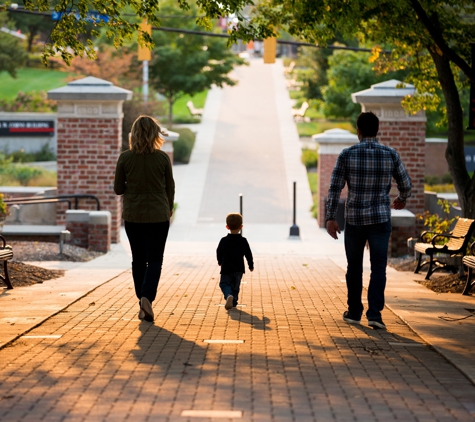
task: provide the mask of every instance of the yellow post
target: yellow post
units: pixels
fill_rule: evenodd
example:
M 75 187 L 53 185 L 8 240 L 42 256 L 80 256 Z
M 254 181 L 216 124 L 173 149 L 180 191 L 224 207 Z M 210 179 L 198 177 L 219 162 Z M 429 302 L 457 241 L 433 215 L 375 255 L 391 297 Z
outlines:
M 269 64 L 275 63 L 276 53 L 276 46 L 277 42 L 275 37 L 270 38 L 264 39 L 264 53 L 263 57 L 264 59 L 264 63 Z
M 151 52 L 149 48 L 140 46 L 140 44 L 139 43 L 138 50 L 138 60 L 141 61 L 150 61 L 151 59 Z M 152 28 L 151 25 L 147 23 L 146 19 L 144 19 L 141 24 L 140 26 L 142 31 L 147 32 L 150 36 L 152 32 Z

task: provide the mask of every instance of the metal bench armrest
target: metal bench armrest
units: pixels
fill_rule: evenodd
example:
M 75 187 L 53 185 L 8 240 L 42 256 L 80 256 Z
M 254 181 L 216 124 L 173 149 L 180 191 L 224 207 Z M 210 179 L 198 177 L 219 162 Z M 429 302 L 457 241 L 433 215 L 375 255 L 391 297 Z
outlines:
M 0 234 L 0 238 L 3 242 L 3 244 L 2 248 L 4 249 L 6 245 L 6 241 L 4 237 L 1 235 Z
M 435 244 L 436 238 L 440 237 L 444 237 L 456 239 L 463 239 L 467 236 L 456 236 L 449 234 L 440 233 L 435 235 L 434 235 L 431 240 L 431 242 L 434 247 L 436 246 Z
M 435 235 L 440 234 L 440 233 L 432 231 L 423 231 L 420 236 L 420 242 L 425 243 L 430 243 L 425 241 L 424 242 L 424 237 L 429 234 L 431 234 Z

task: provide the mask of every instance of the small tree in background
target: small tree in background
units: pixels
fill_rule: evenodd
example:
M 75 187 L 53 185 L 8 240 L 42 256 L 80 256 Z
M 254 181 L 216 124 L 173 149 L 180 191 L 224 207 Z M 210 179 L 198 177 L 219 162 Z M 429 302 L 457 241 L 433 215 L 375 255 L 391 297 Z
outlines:
M 227 85 L 233 86 L 237 83 L 228 76 L 229 72 L 236 66 L 243 65 L 245 61 L 231 52 L 224 40 L 213 38 L 206 39 L 201 37 L 181 35 L 169 35 L 156 42 L 157 46 L 153 51 L 152 62 L 150 69 L 150 83 L 152 87 L 166 97 L 168 104 L 168 115 L 169 125 L 173 120 L 173 105 L 177 99 L 186 94 L 191 96 L 210 88 L 214 84 L 220 87 Z

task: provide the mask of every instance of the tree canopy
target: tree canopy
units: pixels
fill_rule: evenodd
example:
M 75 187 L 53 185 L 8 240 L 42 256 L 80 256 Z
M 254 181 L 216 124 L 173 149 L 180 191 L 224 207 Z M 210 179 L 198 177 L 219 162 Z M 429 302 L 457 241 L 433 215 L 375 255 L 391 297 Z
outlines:
M 28 52 L 32 52 L 32 48 L 36 37 L 42 33 L 50 33 L 54 26 L 54 22 L 53 22 L 51 17 L 43 15 L 37 15 L 25 13 L 14 13 L 10 12 L 9 15 L 10 20 L 14 22 L 16 29 L 18 29 L 25 33 L 27 37 L 27 48 Z M 18 1 L 19 4 L 23 5 L 23 1 Z
M 172 110 L 173 104 L 177 99 L 185 94 L 192 96 L 210 87 L 214 84 L 221 87 L 225 85 L 234 86 L 235 82 L 228 75 L 234 66 L 241 65 L 246 62 L 234 54 L 226 46 L 226 42 L 222 39 L 198 37 L 186 35 L 168 37 L 167 42 L 160 41 L 154 49 L 150 70 L 150 85 L 167 98 L 169 105 L 169 121 L 172 122 Z
M 7 71 L 12 77 L 16 77 L 16 70 L 25 64 L 28 56 L 22 45 L 23 41 L 11 34 L 6 32 L 0 31 L 0 72 Z M 4 14 L 0 14 L 0 27 L 8 27 L 8 19 Z
M 177 0 L 176 4 L 183 10 L 189 10 L 191 5 L 197 5 L 196 22 L 210 31 L 214 19 L 232 15 L 236 18 L 228 29 L 231 43 L 239 38 L 246 40 L 267 38 L 281 29 L 298 38 L 324 46 L 339 34 L 345 39 L 357 39 L 360 43 L 375 46 L 372 59 L 381 69 L 394 70 L 409 69 L 407 80 L 415 85 L 419 93 L 407 99 L 404 103 L 408 110 L 437 108 L 440 102 L 436 89 L 441 88 L 446 105 L 449 138 L 446 156 L 462 209 L 465 216 L 475 217 L 475 180 L 466 170 L 464 152 L 464 128 L 462 104 L 460 100 L 459 88 L 475 82 L 475 71 L 471 63 L 471 43 L 475 42 L 475 2 L 471 0 L 317 0 L 257 0 L 250 17 L 244 15 L 249 0 Z M 158 0 L 78 0 L 73 3 L 68 0 L 29 0 L 24 2 L 27 9 L 45 11 L 53 10 L 63 14 L 51 34 L 51 43 L 47 44 L 44 57 L 60 54 L 67 62 L 75 55 L 95 56 L 93 39 L 99 35 L 98 29 L 105 27 L 107 36 L 117 48 L 139 31 L 139 22 L 145 17 L 152 25 L 159 26 L 161 6 L 165 3 Z M 151 45 L 152 39 L 146 34 L 140 33 L 139 42 Z M 108 16 L 108 21 L 89 15 L 91 9 Z M 390 49 L 392 54 L 383 54 L 383 49 Z M 91 22 L 95 29 L 88 32 Z

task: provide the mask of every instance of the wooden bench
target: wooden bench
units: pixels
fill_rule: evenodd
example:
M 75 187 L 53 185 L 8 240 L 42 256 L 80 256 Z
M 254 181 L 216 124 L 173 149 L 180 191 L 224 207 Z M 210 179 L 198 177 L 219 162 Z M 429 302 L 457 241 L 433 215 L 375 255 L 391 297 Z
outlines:
M 4 276 L 0 275 L 0 279 L 6 284 L 8 289 L 13 289 L 8 273 L 7 262 L 13 258 L 13 252 L 11 248 L 6 245 L 6 241 L 4 237 L 0 234 L 0 240 L 2 240 L 3 244 L 3 245 L 0 249 L 0 261 L 3 261 L 4 271 Z
M 429 267 L 425 279 L 429 279 L 434 272 L 440 269 L 445 269 L 456 273 L 459 269 L 452 265 L 439 261 L 435 256 L 441 254 L 451 256 L 458 255 L 465 256 L 471 236 L 475 228 L 475 220 L 471 219 L 460 218 L 455 225 L 454 230 L 450 233 L 438 233 L 427 231 L 422 233 L 420 238 L 421 242 L 417 242 L 414 247 L 415 250 L 418 255 L 418 263 L 414 272 L 418 273 L 422 266 L 429 264 Z M 436 243 L 442 238 L 447 238 L 448 242 L 442 245 Z M 426 235 L 433 235 L 429 243 L 425 242 Z M 429 255 L 429 260 L 422 262 L 422 255 Z
M 464 256 L 462 261 L 465 266 L 466 266 L 468 270 L 467 279 L 464 289 L 462 293 L 464 295 L 468 295 L 472 287 L 475 283 L 472 279 L 473 271 L 475 268 L 475 242 L 473 243 L 472 243 L 470 247 L 471 255 L 468 255 Z
M 192 101 L 191 100 L 186 103 L 191 115 L 194 117 L 198 116 L 202 116 L 203 112 L 203 109 L 196 109 Z
M 294 68 L 296 63 L 294 62 L 296 61 L 291 61 L 288 67 L 284 67 L 284 74 L 287 74 L 285 75 L 291 74 Z
M 304 119 L 306 113 L 309 107 L 309 105 L 307 101 L 304 101 L 299 109 L 292 109 L 292 114 L 294 118 L 299 119 Z

